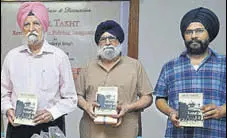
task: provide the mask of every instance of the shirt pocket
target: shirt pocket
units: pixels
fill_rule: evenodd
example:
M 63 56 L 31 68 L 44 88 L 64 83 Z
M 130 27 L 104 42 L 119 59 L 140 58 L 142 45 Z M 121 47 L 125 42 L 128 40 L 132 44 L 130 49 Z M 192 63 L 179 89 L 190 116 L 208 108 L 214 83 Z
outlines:
M 52 69 L 43 69 L 41 72 L 40 86 L 39 86 L 42 91 L 47 91 L 52 89 L 56 87 L 60 87 L 58 86 L 59 80 L 59 76 L 57 71 Z

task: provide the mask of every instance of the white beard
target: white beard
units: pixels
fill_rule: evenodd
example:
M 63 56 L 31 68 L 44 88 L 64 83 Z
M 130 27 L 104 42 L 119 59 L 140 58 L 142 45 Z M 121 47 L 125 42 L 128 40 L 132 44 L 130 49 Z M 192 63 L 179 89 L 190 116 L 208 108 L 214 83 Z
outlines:
M 26 34 L 27 38 L 27 44 L 30 45 L 34 45 L 39 43 L 43 40 L 44 36 L 44 32 L 42 32 L 42 38 L 40 41 L 38 37 L 40 35 L 35 31 L 31 32 L 30 32 Z
M 115 46 L 110 45 L 108 46 L 99 47 L 97 53 L 99 58 L 100 57 L 102 59 L 104 59 L 110 61 L 111 61 L 121 54 L 122 50 L 122 45 L 118 45 L 117 47 Z
M 38 36 L 34 35 L 30 35 L 29 37 L 28 35 L 28 43 L 31 44 L 35 44 L 38 40 Z

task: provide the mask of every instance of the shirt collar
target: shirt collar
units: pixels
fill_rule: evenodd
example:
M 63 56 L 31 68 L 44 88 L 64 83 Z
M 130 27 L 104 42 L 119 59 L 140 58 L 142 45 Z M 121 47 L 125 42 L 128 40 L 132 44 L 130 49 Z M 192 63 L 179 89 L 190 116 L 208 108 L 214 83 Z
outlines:
M 118 63 L 122 60 L 122 56 L 120 56 L 116 61 L 115 60 L 113 65 L 109 70 L 109 71 L 113 69 L 117 64 L 120 64 Z M 103 68 L 105 69 L 105 67 L 104 67 L 100 58 L 98 58 L 98 60 L 97 64 Z
M 49 44 L 45 39 L 43 45 L 43 47 L 42 45 L 40 52 L 36 55 L 40 55 L 44 53 L 53 53 L 54 51 L 52 47 L 53 47 L 53 46 Z M 20 51 L 23 52 L 24 52 L 27 51 L 25 52 L 31 53 L 30 49 L 29 49 L 28 45 L 23 45 Z

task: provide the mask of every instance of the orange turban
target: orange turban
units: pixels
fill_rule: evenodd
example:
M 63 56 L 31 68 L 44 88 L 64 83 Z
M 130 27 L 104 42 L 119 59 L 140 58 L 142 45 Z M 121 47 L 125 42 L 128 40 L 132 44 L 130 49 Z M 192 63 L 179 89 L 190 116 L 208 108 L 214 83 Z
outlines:
M 24 22 L 29 13 L 31 12 L 38 18 L 41 23 L 43 27 L 45 32 L 47 32 L 49 24 L 49 21 L 48 10 L 44 5 L 43 3 L 39 2 L 24 2 L 20 7 L 17 14 L 17 22 L 18 24 L 21 29 L 22 30 L 23 30 Z

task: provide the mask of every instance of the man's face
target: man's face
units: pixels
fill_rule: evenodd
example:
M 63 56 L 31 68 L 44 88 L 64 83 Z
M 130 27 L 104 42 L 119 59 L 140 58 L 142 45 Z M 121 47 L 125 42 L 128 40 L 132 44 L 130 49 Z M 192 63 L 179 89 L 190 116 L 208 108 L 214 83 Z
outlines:
M 209 35 L 207 31 L 203 25 L 201 23 L 197 22 L 192 22 L 187 28 L 184 34 L 185 42 L 185 43 L 187 50 L 188 54 L 195 55 L 200 55 L 204 53 L 207 49 L 209 44 Z
M 107 32 L 105 32 L 100 38 L 98 46 L 98 56 L 102 58 L 103 59 L 109 60 L 110 61 L 114 59 L 118 56 L 120 55 L 121 51 L 121 47 L 119 42 L 117 38 L 111 34 Z
M 24 22 L 24 26 L 23 31 L 25 36 L 27 40 L 29 45 L 34 45 L 38 44 L 43 41 L 43 28 L 39 20 L 36 16 L 27 16 L 27 17 Z

